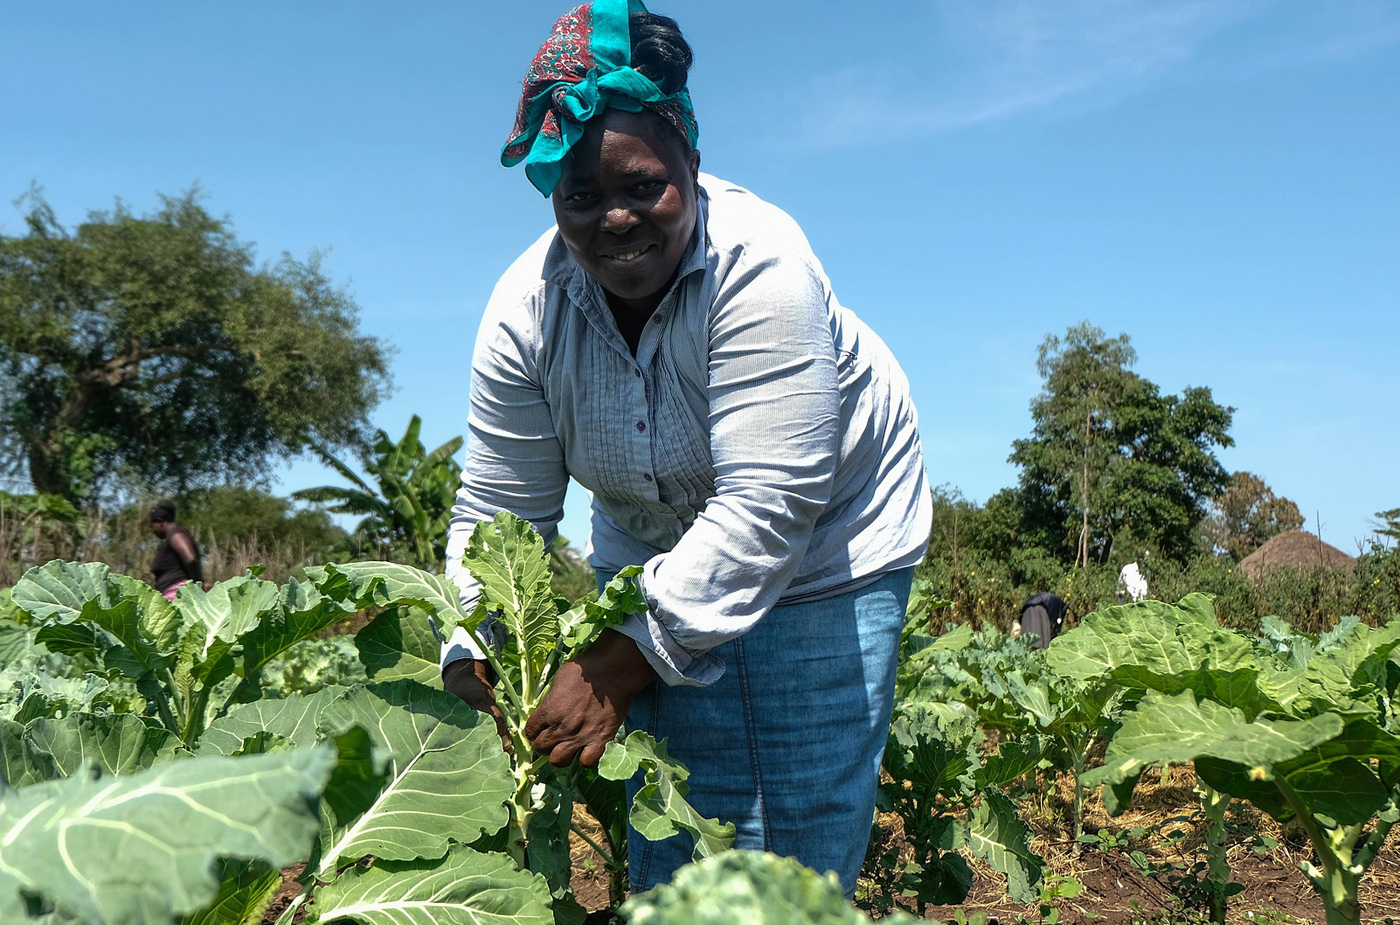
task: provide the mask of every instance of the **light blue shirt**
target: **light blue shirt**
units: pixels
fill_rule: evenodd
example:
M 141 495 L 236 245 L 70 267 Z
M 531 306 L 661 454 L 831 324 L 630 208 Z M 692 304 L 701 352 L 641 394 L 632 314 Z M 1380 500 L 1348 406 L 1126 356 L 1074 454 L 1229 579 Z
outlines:
M 554 540 L 570 475 L 592 493 L 591 565 L 608 574 L 632 564 L 643 565 L 642 585 L 650 610 L 622 626 L 667 684 L 709 684 L 724 670 L 709 650 L 746 632 L 774 606 L 842 594 L 922 559 L 930 530 L 931 503 L 908 381 L 885 344 L 838 300 L 801 230 L 788 215 L 741 188 L 702 173 L 696 231 L 671 288 L 642 334 L 635 358 L 619 332 L 601 287 L 576 264 L 553 228 L 520 257 L 498 282 L 483 317 L 474 352 L 465 464 L 450 529 L 446 567 L 471 605 L 479 590 L 460 562 L 474 523 L 506 510 L 530 521 L 549 543 Z M 478 653 L 460 629 L 443 651 L 444 663 Z

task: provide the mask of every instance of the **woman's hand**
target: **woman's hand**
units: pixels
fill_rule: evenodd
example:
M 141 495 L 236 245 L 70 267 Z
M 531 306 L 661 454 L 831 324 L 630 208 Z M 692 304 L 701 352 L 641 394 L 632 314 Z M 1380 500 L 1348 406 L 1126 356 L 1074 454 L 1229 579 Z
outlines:
M 548 755 L 552 764 L 565 767 L 576 757 L 585 766 L 594 767 L 620 727 L 636 694 L 657 678 L 656 674 L 632 640 L 612 630 L 605 630 L 596 643 L 575 659 L 563 664 L 555 675 L 548 693 L 526 723 L 524 733 L 539 753 Z
M 485 660 L 462 659 L 449 663 L 443 670 L 444 688 L 462 700 L 473 709 L 493 717 L 503 748 L 508 752 L 514 751 L 510 735 L 502 712 L 496 702 L 490 677 L 489 663 Z

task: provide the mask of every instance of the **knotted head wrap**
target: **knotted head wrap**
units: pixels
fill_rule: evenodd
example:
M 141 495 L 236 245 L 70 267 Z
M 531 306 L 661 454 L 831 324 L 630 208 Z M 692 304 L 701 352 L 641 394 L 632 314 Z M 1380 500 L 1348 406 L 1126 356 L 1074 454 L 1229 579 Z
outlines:
M 699 136 L 689 92 L 683 87 L 673 94 L 665 94 L 653 81 L 632 67 L 629 13 L 647 11 L 642 0 L 594 0 L 568 12 L 556 22 L 552 34 L 537 53 L 525 78 L 514 129 L 502 152 L 501 163 L 508 168 L 524 160 L 527 179 L 546 196 L 551 195 L 562 173 L 561 161 L 582 136 L 586 123 L 611 108 L 632 112 L 651 111 L 665 118 L 694 148 Z

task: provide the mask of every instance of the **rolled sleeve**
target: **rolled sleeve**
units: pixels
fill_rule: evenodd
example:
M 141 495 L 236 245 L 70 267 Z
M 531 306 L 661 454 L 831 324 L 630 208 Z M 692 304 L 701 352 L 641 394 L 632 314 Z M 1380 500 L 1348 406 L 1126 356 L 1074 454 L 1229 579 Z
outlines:
M 836 357 L 822 277 L 806 260 L 773 258 L 736 271 L 711 309 L 709 339 L 709 415 L 710 449 L 716 473 L 715 494 L 672 550 L 652 558 L 645 566 L 642 584 L 650 609 L 647 632 L 630 633 L 650 656 L 667 664 L 662 678 L 671 683 L 708 683 L 719 675 L 694 663 L 711 649 L 746 632 L 776 604 L 798 571 L 817 520 L 829 501 L 839 443 L 840 411 Z
M 725 670 L 724 662 L 708 652 L 692 653 L 677 643 L 666 628 L 657 620 L 641 614 L 629 615 L 616 630 L 634 641 L 662 682 L 671 686 L 708 686 L 720 678 Z

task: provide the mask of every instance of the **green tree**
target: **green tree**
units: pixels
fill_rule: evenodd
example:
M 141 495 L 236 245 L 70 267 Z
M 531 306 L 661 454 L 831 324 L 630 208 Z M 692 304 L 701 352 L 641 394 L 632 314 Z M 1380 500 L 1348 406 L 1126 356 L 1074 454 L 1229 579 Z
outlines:
M 333 556 L 344 556 L 350 539 L 347 532 L 335 524 L 327 512 L 312 508 L 297 509 L 290 500 L 255 487 L 241 486 L 216 486 L 194 490 L 176 498 L 180 522 L 194 531 L 206 541 L 254 543 L 264 546 L 289 546 L 303 550 L 308 561 L 324 561 Z
M 0 237 L 0 447 L 10 470 L 26 471 L 36 490 L 77 501 L 115 480 L 177 490 L 224 481 L 260 479 L 270 459 L 293 457 L 312 444 L 337 447 L 352 445 L 388 385 L 387 350 L 356 330 L 356 303 L 324 275 L 316 257 L 301 263 L 286 255 L 273 266 L 255 267 L 251 244 L 237 240 L 227 220 L 213 217 L 198 204 L 195 192 L 164 198 L 156 213 L 138 217 L 119 204 L 68 231 L 36 190 L 30 193 L 25 235 Z
M 1271 488 L 1259 477 L 1246 471 L 1238 471 L 1232 474 L 1224 491 L 1212 501 L 1212 513 L 1206 524 L 1206 534 L 1211 545 L 1229 555 L 1236 561 L 1243 559 L 1279 533 L 1300 529 L 1305 521 L 1296 504 L 1288 498 L 1275 495 Z
M 1376 534 L 1394 540 L 1400 540 L 1400 507 L 1378 512 L 1374 515 L 1376 519 Z
M 402 438 L 395 443 L 383 430 L 377 430 L 375 442 L 361 462 L 373 485 L 322 447 L 314 448 L 323 461 L 349 482 L 349 486 L 323 486 L 294 492 L 292 498 L 327 505 L 332 513 L 362 515 L 355 534 L 378 547 L 379 558 L 401 561 L 429 570 L 441 565 L 445 556 L 447 529 L 462 467 L 451 457 L 463 445 L 462 437 L 455 437 L 429 453 L 419 438 L 422 420 L 414 414 Z
M 1109 339 L 1102 330 L 1086 322 L 1069 329 L 1063 337 L 1049 335 L 1038 350 L 1038 369 L 1044 380 L 1043 391 L 1030 402 L 1034 428 L 1030 438 L 1015 441 L 1009 460 L 1021 467 L 1020 494 L 1025 514 L 1024 541 L 1046 548 L 1079 565 L 1108 562 L 1116 541 L 1153 547 L 1183 562 L 1194 549 L 1193 533 L 1205 515 L 1207 502 L 1223 490 L 1229 477 L 1212 450 L 1234 444 L 1228 433 L 1234 409 L 1214 403 L 1209 388 L 1189 387 L 1180 395 L 1163 395 L 1157 386 L 1130 370 L 1137 357 L 1125 333 Z

